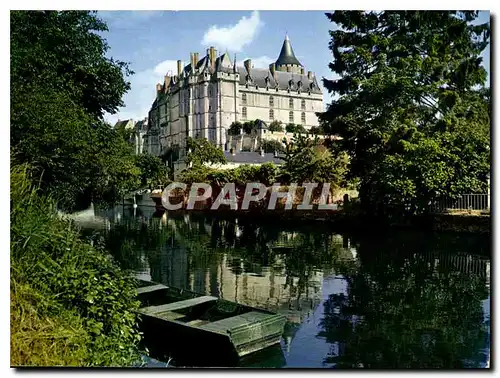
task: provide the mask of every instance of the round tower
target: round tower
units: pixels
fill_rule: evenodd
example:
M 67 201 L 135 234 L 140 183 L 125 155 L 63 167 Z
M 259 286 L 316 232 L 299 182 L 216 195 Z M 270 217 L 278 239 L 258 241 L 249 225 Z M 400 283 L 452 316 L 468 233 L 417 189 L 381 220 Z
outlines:
M 289 39 L 288 35 L 285 35 L 285 39 L 282 46 L 281 51 L 278 58 L 275 63 L 276 71 L 289 72 L 299 74 L 303 72 L 303 66 L 298 60 L 295 55 Z

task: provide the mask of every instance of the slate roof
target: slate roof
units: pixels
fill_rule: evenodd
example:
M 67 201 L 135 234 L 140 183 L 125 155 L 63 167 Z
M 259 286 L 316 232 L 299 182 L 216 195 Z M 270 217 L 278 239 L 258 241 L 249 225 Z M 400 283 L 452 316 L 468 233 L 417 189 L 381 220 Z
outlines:
M 256 164 L 273 163 L 277 165 L 282 164 L 284 160 L 274 157 L 274 153 L 265 153 L 263 157 L 259 152 L 245 152 L 237 152 L 233 155 L 229 152 L 224 152 L 225 157 L 229 163 L 250 164 Z
M 282 47 L 280 54 L 276 62 L 275 61 L 276 66 L 289 64 L 293 65 L 297 65 L 302 67 L 302 65 L 295 56 L 293 49 L 289 40 L 288 36 L 286 36 L 284 41 Z
M 260 88 L 265 88 L 267 87 L 275 89 L 278 83 L 279 89 L 286 89 L 291 85 L 290 89 L 296 91 L 301 85 L 301 91 L 306 92 L 310 89 L 312 93 L 319 94 L 323 93 L 322 92 L 314 76 L 311 81 L 306 74 L 301 74 L 279 71 L 275 71 L 276 82 L 269 69 L 255 68 L 251 69 L 249 78 L 247 78 L 248 74 L 244 67 L 236 67 L 240 75 L 239 84 L 244 85 L 248 82 L 249 86 L 256 85 Z

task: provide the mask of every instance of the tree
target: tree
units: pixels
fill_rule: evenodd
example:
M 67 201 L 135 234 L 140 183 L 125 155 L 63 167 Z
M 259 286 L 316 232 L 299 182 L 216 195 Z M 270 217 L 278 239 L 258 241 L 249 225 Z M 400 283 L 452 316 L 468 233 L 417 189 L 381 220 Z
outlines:
M 111 200 L 127 187 L 133 186 L 138 174 L 134 164 L 130 146 L 102 120 L 104 112 L 115 113 L 119 106 L 123 106 L 122 96 L 131 87 L 124 77 L 132 73 L 126 64 L 106 57 L 108 47 L 106 41 L 98 34 L 107 30 L 106 26 L 92 11 L 12 11 L 11 16 L 11 153 L 17 162 L 27 162 L 38 175 L 43 173 L 41 191 L 52 193 L 59 201 L 59 206 L 67 210 L 84 208 L 97 198 Z
M 241 123 L 237 121 L 236 121 L 232 123 L 228 131 L 228 134 L 233 136 L 240 135 L 242 127 L 243 127 Z
M 292 123 L 288 123 L 285 128 L 286 132 L 292 133 L 296 132 L 296 125 Z
M 141 154 L 136 156 L 136 160 L 135 165 L 139 168 L 140 172 L 140 181 L 142 186 L 148 186 L 161 184 L 165 182 L 167 178 L 167 167 L 159 157 L 149 154 Z
M 115 113 L 123 104 L 122 97 L 130 88 L 130 83 L 123 78 L 132 73 L 126 63 L 105 57 L 109 48 L 104 38 L 97 34 L 108 31 L 106 24 L 96 16 L 97 12 L 81 11 L 12 11 L 11 16 L 11 94 L 13 100 L 27 93 L 28 89 L 34 90 L 42 86 L 57 88 L 70 94 L 75 102 L 82 104 L 87 114 L 102 118 L 104 112 Z
M 268 126 L 269 131 L 274 132 L 283 132 L 284 130 L 283 126 L 281 121 L 275 120 L 274 121 L 270 123 L 269 128 Z
M 243 127 L 244 133 L 250 135 L 248 134 L 256 133 L 258 129 L 259 123 L 259 121 L 258 120 L 254 120 L 252 121 L 248 121 L 244 123 L 242 127 Z
M 227 161 L 222 150 L 206 139 L 199 139 L 187 138 L 187 147 L 189 151 L 186 158 L 186 163 L 190 164 L 191 162 L 193 166 L 200 166 L 206 163 L 213 164 L 225 164 Z
M 317 138 L 313 140 L 300 135 L 293 139 L 291 143 L 287 143 L 285 153 L 283 170 L 290 176 L 291 182 L 299 183 L 328 183 L 332 184 L 332 189 L 340 185 L 343 180 L 347 164 L 347 158 L 345 153 L 334 154 L 324 146 L 320 142 Z
M 307 131 L 304 127 L 303 125 L 297 124 L 295 127 L 295 132 L 298 133 L 307 133 Z
M 309 130 L 310 133 L 314 135 L 320 135 L 324 134 L 324 131 L 322 127 L 320 126 L 312 126 Z
M 261 141 L 261 146 L 265 153 L 276 153 L 274 152 L 280 153 L 284 153 L 285 149 L 282 143 L 276 140 L 269 140 L 265 139 Z
M 389 11 L 377 12 L 339 11 L 326 16 L 340 28 L 330 32 L 332 39 L 330 45 L 334 60 L 328 67 L 341 78 L 337 80 L 324 80 L 325 87 L 332 93 L 339 95 L 319 117 L 326 134 L 341 136 L 340 147 L 350 155 L 350 176 L 360 178 L 360 197 L 363 207 L 371 213 L 419 214 L 428 211 L 431 201 L 440 197 L 484 190 L 490 163 L 489 150 L 489 121 L 487 91 L 484 87 L 486 75 L 479 56 L 489 43 L 490 31 L 489 24 L 471 24 L 477 17 L 477 12 Z

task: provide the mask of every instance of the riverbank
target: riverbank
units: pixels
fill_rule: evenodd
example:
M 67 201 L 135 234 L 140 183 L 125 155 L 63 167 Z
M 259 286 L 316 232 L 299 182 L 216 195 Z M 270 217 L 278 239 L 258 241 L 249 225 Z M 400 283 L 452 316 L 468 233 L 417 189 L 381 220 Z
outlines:
M 486 214 L 450 213 L 433 214 L 422 216 L 417 216 L 403 220 L 390 220 L 351 214 L 342 210 L 318 210 L 316 206 L 314 210 L 280 209 L 271 210 L 258 208 L 247 210 L 239 210 L 221 209 L 214 211 L 207 209 L 180 210 L 168 211 L 168 214 L 188 214 L 188 213 L 216 215 L 222 219 L 230 219 L 236 217 L 243 217 L 250 220 L 285 223 L 290 222 L 302 222 L 325 223 L 338 230 L 368 230 L 394 228 L 415 229 L 426 231 L 445 231 L 487 234 L 491 233 L 491 216 Z M 158 209 L 160 213 L 166 210 Z

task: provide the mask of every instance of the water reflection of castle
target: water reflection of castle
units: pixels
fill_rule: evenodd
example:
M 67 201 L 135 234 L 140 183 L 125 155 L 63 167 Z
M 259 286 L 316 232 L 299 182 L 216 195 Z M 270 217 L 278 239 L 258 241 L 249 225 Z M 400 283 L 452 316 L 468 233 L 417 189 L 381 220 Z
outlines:
M 227 254 L 222 255 L 219 261 L 209 261 L 203 269 L 192 269 L 188 253 L 185 248 L 178 245 L 174 248 L 167 246 L 163 247 L 154 262 L 148 261 L 148 267 L 145 272 L 147 277 L 154 281 L 161 282 L 167 285 L 219 297 L 232 301 L 258 307 L 289 312 L 291 317 L 298 317 L 297 322 L 301 320 L 301 313 L 308 311 L 320 304 L 323 272 L 315 271 L 309 277 L 302 291 L 298 289 L 298 277 L 286 277 L 283 271 L 263 266 L 258 273 L 249 271 L 245 271 L 244 262 L 239 259 L 233 259 Z
M 146 265 L 144 278 L 163 283 L 170 286 L 181 288 L 238 302 L 257 307 L 278 311 L 287 315 L 290 321 L 300 323 L 306 314 L 318 306 L 322 299 L 322 286 L 324 271 L 317 269 L 310 269 L 302 278 L 287 274 L 283 257 L 277 256 L 274 260 L 272 266 L 265 266 L 255 263 L 251 263 L 246 259 L 230 253 L 214 254 L 202 261 L 198 259 L 195 264 L 184 243 L 180 242 L 178 238 L 172 237 L 155 253 L 153 257 L 149 256 Z M 278 240 L 280 245 L 287 241 L 293 241 L 294 235 L 284 232 Z

